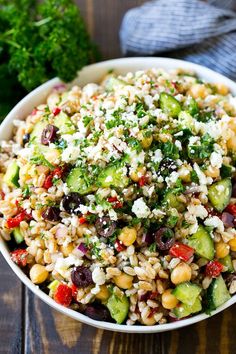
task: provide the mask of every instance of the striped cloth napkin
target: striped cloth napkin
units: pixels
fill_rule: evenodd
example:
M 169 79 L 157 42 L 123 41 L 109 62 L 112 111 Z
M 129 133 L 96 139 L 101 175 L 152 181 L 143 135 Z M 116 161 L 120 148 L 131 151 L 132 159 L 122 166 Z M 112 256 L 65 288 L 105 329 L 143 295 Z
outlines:
M 236 12 L 232 11 L 236 8 L 236 0 L 213 0 L 206 2 L 198 0 L 158 0 L 156 1 L 150 1 L 139 7 L 129 10 L 125 15 L 121 25 L 120 34 L 121 44 L 123 53 L 130 56 L 145 55 L 160 55 L 188 60 L 200 64 L 204 65 L 231 78 L 236 81 Z

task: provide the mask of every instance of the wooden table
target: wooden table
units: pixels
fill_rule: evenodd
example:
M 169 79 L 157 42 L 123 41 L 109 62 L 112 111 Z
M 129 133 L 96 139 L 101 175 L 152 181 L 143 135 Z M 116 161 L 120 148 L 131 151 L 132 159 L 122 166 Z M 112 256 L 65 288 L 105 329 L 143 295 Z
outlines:
M 47 353 L 68 354 L 76 353 L 81 354 L 155 354 L 236 354 L 236 342 L 235 338 L 236 324 L 236 305 L 227 310 L 223 313 L 198 324 L 182 329 L 161 334 L 121 334 L 96 329 L 70 319 L 52 310 L 22 285 L 1 256 L 0 259 L 1 280 L 0 293 L 0 354 L 16 354 L 20 353 L 35 354 Z M 130 8 L 146 2 L 142 0 L 77 0 L 92 36 L 101 48 L 104 59 L 122 56 L 119 49 L 118 29 L 124 12 Z

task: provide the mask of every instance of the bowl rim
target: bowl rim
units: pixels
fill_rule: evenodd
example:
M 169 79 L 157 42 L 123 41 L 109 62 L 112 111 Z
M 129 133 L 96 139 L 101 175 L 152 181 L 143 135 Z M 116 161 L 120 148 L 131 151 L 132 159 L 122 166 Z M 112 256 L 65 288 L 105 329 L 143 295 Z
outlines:
M 198 322 L 208 318 L 222 311 L 235 303 L 236 303 L 236 294 L 231 297 L 228 301 L 214 311 L 209 315 L 204 313 L 182 320 L 171 323 L 161 324 L 151 326 L 131 325 L 133 326 L 115 324 L 108 322 L 96 321 L 74 310 L 65 307 L 57 303 L 30 280 L 18 266 L 11 260 L 9 252 L 7 248 L 7 243 L 0 236 L 0 250 L 7 263 L 22 282 L 36 295 L 43 301 L 56 310 L 74 319 L 86 324 L 102 329 L 119 332 L 134 333 L 157 333 L 181 328 Z M 133 57 L 131 58 L 123 58 L 104 61 L 84 67 L 78 74 L 77 80 L 88 72 L 94 72 L 98 69 L 107 70 L 111 68 L 120 70 L 124 69 L 127 65 L 131 67 L 133 65 L 141 68 L 163 67 L 167 67 L 171 70 L 177 68 L 191 69 L 207 80 L 217 82 L 224 82 L 236 96 L 236 83 L 222 75 L 200 65 L 186 61 L 176 59 L 161 57 Z M 61 79 L 54 78 L 41 85 L 26 96 L 12 109 L 0 126 L 0 134 L 9 129 L 9 124 L 11 127 L 14 118 L 18 116 L 24 107 L 31 104 L 31 100 L 46 90 L 51 89 L 56 85 L 61 83 Z M 32 104 L 30 109 L 33 109 Z M 127 70 L 131 71 L 132 69 Z

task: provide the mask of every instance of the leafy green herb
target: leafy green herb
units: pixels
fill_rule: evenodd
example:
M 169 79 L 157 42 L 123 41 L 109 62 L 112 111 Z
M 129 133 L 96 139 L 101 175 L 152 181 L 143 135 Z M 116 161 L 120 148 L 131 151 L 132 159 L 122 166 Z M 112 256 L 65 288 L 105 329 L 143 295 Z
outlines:
M 178 221 L 179 217 L 177 216 L 172 215 L 170 216 L 169 216 L 166 222 L 166 225 L 171 228 L 175 226 Z
M 170 158 L 174 160 L 178 159 L 179 157 L 179 153 L 178 149 L 176 145 L 169 141 L 166 141 L 168 142 L 162 143 L 161 149 L 165 158 Z
M 146 115 L 145 108 L 143 104 L 144 103 L 139 102 L 141 103 L 137 103 L 136 107 L 136 111 L 138 118 L 141 118 Z
M 31 192 L 29 187 L 27 184 L 23 189 L 22 194 L 23 198 L 28 198 L 26 197 L 30 196 Z
M 140 142 L 135 138 L 134 137 L 130 137 L 126 139 L 127 144 L 131 146 L 131 148 L 136 150 L 137 152 L 141 152 L 142 150 L 142 146 Z
M 192 170 L 190 173 L 191 182 L 193 182 L 197 184 L 199 183 L 199 179 L 197 174 L 196 171 Z
M 84 116 L 82 119 L 84 126 L 87 127 L 93 119 L 93 117 L 89 116 Z
M 31 90 L 52 77 L 59 76 L 62 80 L 67 82 L 72 80 L 76 75 L 78 70 L 91 61 L 97 56 L 97 52 L 90 40 L 78 7 L 74 4 L 73 0 L 44 0 L 40 1 L 32 0 L 0 0 L 0 77 L 2 86 L 5 90 L 0 90 L 0 115 L 9 110 L 11 104 L 15 104 L 26 92 Z
M 156 248 L 157 246 L 155 242 L 151 244 L 148 249 L 149 249 L 150 252 L 156 252 Z
M 232 166 L 222 165 L 221 169 L 220 170 L 220 174 L 222 178 L 224 178 L 231 177 L 232 175 Z
M 202 136 L 200 140 L 200 145 L 188 145 L 188 157 L 191 159 L 203 160 L 209 157 L 211 157 L 210 156 L 214 149 L 214 139 L 208 134 L 206 134 Z
M 49 167 L 50 169 L 54 169 L 54 166 L 42 155 L 37 155 L 33 157 L 29 160 L 33 163 L 37 165 L 43 165 Z

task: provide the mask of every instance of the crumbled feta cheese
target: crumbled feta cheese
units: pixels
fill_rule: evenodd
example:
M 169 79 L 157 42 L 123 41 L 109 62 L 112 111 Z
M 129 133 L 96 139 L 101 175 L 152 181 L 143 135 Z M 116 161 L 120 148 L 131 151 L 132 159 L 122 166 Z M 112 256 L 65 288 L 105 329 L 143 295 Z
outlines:
M 202 219 L 204 219 L 208 216 L 208 212 L 207 211 L 203 205 L 199 205 L 189 204 L 187 208 L 190 214 L 194 214 L 193 215 Z
M 150 209 L 149 208 L 146 204 L 143 198 L 138 198 L 140 199 L 135 200 L 132 207 L 132 212 L 139 218 L 147 218 L 151 213 Z
M 163 160 L 163 155 L 161 150 L 159 149 L 157 149 L 157 151 L 156 149 L 152 158 L 152 160 L 154 163 L 158 163 L 161 162 L 162 158 Z
M 207 227 L 208 226 L 216 228 L 219 232 L 223 232 L 224 230 L 224 225 L 222 221 L 219 217 L 215 216 L 213 216 L 208 218 L 204 221 L 204 223 Z
M 210 162 L 213 167 L 221 168 L 223 161 L 222 155 L 216 152 L 212 152 L 211 156 L 210 157 Z
M 93 270 L 92 274 L 92 278 L 95 284 L 98 285 L 103 285 L 105 282 L 105 274 L 102 268 L 97 267 Z

